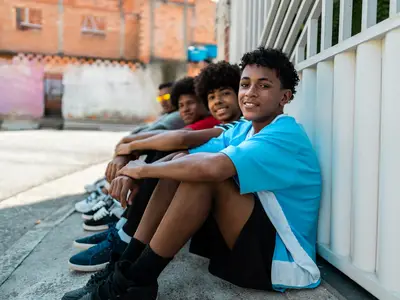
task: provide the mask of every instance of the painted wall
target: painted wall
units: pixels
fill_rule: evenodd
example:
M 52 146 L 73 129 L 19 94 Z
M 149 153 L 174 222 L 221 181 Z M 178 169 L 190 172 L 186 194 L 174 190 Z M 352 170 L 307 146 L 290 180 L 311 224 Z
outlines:
M 157 89 L 159 83 L 157 74 L 151 68 L 132 70 L 125 66 L 88 65 L 76 66 L 71 65 L 66 68 L 63 81 L 64 87 L 64 91 L 62 109 L 64 119 L 75 120 L 89 119 L 98 120 L 116 121 L 129 123 L 149 118 L 158 114 L 160 110 L 158 103 L 155 101 Z
M 27 64 L 13 63 L 9 61 L 0 61 L 0 118 L 4 118 L 8 119 L 13 118 L 24 118 L 33 119 L 40 118 L 44 115 L 43 76 L 44 74 L 43 67 L 36 66 L 31 64 Z

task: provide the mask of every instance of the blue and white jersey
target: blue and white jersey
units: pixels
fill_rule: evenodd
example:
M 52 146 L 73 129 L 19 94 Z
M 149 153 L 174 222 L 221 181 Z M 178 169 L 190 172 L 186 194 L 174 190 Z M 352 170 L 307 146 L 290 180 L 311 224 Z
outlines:
M 191 149 L 189 153 L 204 152 L 222 152 L 231 159 L 237 171 L 236 180 L 239 185 L 241 194 L 256 193 L 267 215 L 277 231 L 271 278 L 274 290 L 283 291 L 288 288 L 314 288 L 320 284 L 320 272 L 315 262 L 316 258 L 316 246 L 318 215 L 321 193 L 321 176 L 320 169 L 316 154 L 302 126 L 292 117 L 285 115 L 280 115 L 270 124 L 254 135 L 251 121 L 240 122 L 234 127 L 224 132 L 220 136 L 197 148 Z
M 242 116 L 242 117 L 235 121 L 228 123 L 216 125 L 214 128 L 219 128 L 223 130 L 224 131 L 225 131 L 234 127 L 239 123 L 248 121 Z

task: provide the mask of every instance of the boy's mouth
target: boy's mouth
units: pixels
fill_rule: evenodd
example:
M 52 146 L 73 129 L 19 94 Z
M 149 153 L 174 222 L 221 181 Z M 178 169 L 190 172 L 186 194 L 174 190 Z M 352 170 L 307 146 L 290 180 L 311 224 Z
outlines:
M 227 112 L 228 111 L 228 107 L 224 106 L 220 107 L 219 107 L 214 110 L 216 114 L 223 114 Z
M 244 101 L 243 104 L 244 107 L 247 108 L 256 108 L 254 107 L 258 106 L 258 104 L 254 102 L 250 101 Z

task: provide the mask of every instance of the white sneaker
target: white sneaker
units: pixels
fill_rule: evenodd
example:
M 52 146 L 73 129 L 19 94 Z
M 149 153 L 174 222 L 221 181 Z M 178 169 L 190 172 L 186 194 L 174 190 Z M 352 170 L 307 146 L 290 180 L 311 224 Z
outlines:
M 105 199 L 107 196 L 100 191 L 96 191 L 96 192 L 91 193 L 88 197 L 81 201 L 75 204 L 75 210 L 81 213 L 86 213 L 90 211 L 93 207 L 95 205 L 100 201 Z
M 91 193 L 97 191 L 99 189 L 103 188 L 106 184 L 106 180 L 104 177 L 96 181 L 92 184 L 88 184 L 84 186 L 85 190 L 89 193 Z

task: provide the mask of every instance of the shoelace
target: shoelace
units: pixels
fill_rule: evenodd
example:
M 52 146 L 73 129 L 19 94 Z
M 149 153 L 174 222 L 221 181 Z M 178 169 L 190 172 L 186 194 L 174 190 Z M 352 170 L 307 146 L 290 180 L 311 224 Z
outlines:
M 89 203 L 93 201 L 97 196 L 97 192 L 93 192 L 85 199 L 87 203 Z
M 110 262 L 105 269 L 99 271 L 92 275 L 86 285 L 87 286 L 91 286 L 96 285 L 103 282 L 113 271 L 114 269 L 114 263 Z
M 96 221 L 101 219 L 105 217 L 110 215 L 110 214 L 105 207 L 103 207 L 95 213 L 93 217 L 94 220 Z
M 104 200 L 100 200 L 99 202 L 95 204 L 92 208 L 93 211 L 95 211 L 106 205 L 106 201 L 105 203 Z

